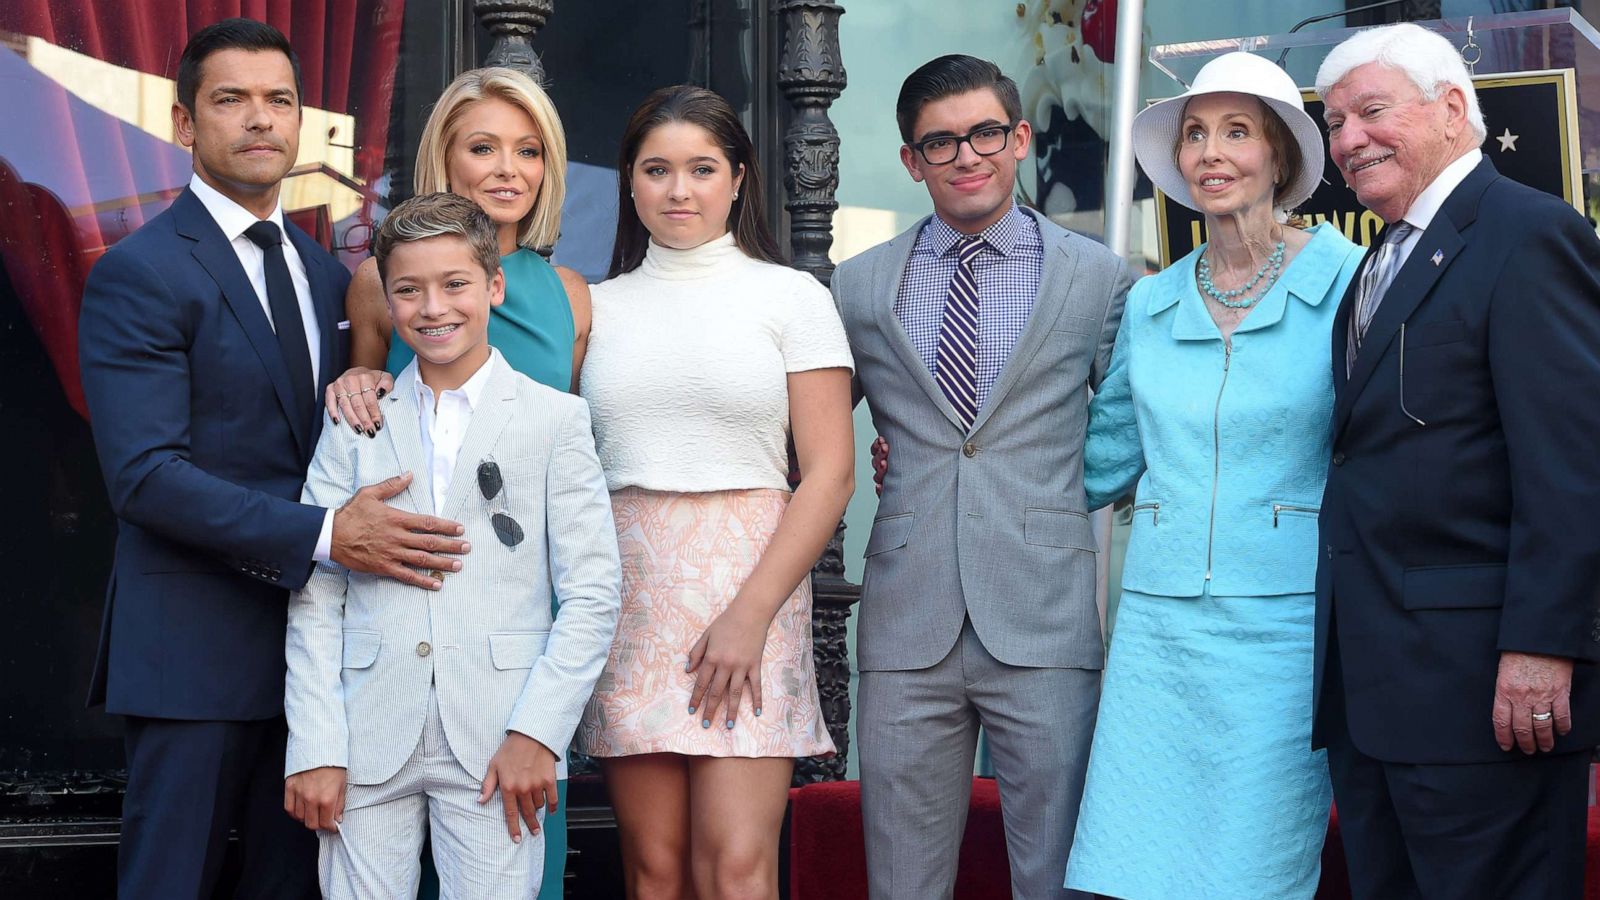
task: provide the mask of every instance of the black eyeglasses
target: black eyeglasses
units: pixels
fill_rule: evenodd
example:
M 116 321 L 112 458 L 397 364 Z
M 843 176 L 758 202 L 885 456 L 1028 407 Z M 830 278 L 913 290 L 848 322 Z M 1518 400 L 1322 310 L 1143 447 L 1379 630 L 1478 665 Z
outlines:
M 982 126 L 963 136 L 935 136 L 910 145 L 928 165 L 943 165 L 955 161 L 960 152 L 960 145 L 965 142 L 981 157 L 996 155 L 1007 147 L 1009 134 L 1017 127 L 1013 124 Z
M 501 507 L 491 511 L 491 523 L 499 540 L 508 547 L 514 548 L 524 540 L 524 532 L 520 524 Z M 492 460 L 483 460 L 477 470 L 477 480 L 480 491 L 486 502 L 492 502 L 500 495 L 504 487 L 504 481 L 497 463 Z

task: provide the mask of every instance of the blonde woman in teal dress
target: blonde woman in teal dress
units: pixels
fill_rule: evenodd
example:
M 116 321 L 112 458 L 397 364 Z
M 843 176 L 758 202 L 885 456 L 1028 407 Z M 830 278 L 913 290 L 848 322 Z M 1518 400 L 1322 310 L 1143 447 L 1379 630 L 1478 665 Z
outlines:
M 1237 897 L 1310 899 L 1316 891 L 1331 796 L 1325 753 L 1311 750 L 1314 582 L 1332 400 L 1330 337 L 1335 310 L 1363 252 L 1327 223 L 1305 231 L 1288 223 L 1286 212 L 1311 196 L 1324 165 L 1323 142 L 1291 79 L 1268 60 L 1235 52 L 1208 63 L 1186 95 L 1145 109 L 1134 121 L 1135 149 L 1142 167 L 1170 198 L 1204 214 L 1210 242 L 1130 291 L 1109 372 L 1092 404 L 1084 459 L 1089 508 L 1109 504 L 1136 488 L 1132 529 L 1081 811 L 1066 877 L 1067 888 L 1128 900 Z
M 488 339 L 514 369 L 548 386 L 574 392 L 590 330 L 590 294 L 581 275 L 549 263 L 534 249 L 553 246 L 559 234 L 561 209 L 565 194 L 566 148 L 562 125 L 548 96 L 525 74 L 508 68 L 486 68 L 465 72 L 448 86 L 429 117 L 419 145 L 414 186 L 416 194 L 448 190 L 474 200 L 497 225 L 506 285 L 504 302 L 491 310 Z M 393 388 L 393 377 L 413 356 L 404 343 L 395 339 L 374 260 L 358 267 L 345 302 L 350 323 L 352 368 L 329 386 L 325 400 L 332 422 L 372 437 L 383 427 L 377 400 Z M 558 769 L 560 809 L 548 812 L 544 823 L 545 871 L 540 900 L 560 900 L 566 859 L 566 748 L 550 748 L 563 761 Z

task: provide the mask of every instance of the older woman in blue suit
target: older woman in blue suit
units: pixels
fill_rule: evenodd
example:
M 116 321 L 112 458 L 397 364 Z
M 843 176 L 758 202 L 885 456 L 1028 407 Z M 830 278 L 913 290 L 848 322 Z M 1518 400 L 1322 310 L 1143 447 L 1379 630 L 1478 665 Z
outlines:
M 1286 214 L 1312 194 L 1323 166 L 1324 146 L 1291 78 L 1267 60 L 1235 52 L 1206 65 L 1187 94 L 1143 110 L 1133 126 L 1141 166 L 1168 196 L 1204 214 L 1210 241 L 1162 272 L 1141 280 L 1129 295 L 1109 374 L 1093 402 L 1085 458 L 1090 508 L 1112 502 L 1137 485 L 1123 585 L 1067 887 L 1119 898 L 1312 897 L 1331 796 L 1325 754 L 1310 750 L 1317 511 L 1324 486 L 1331 405 L 1330 329 L 1338 303 L 1363 253 L 1329 224 L 1303 231 Z

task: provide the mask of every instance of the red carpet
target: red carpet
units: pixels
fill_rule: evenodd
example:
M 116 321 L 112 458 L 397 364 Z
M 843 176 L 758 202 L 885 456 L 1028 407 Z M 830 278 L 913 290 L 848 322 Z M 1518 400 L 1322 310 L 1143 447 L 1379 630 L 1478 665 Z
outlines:
M 863 830 L 858 781 L 812 784 L 790 791 L 791 839 L 790 900 L 867 900 L 867 888 Z M 955 896 L 964 900 L 1010 900 L 1011 892 L 997 786 L 992 779 L 974 778 L 972 804 L 961 849 Z
M 866 868 L 858 781 L 812 784 L 790 791 L 791 839 L 790 900 L 866 900 Z M 997 786 L 992 779 L 974 778 L 972 804 L 961 849 L 955 896 L 959 900 L 1010 900 L 1009 876 Z M 1316 900 L 1347 900 L 1350 896 L 1336 810 L 1332 816 L 1322 858 L 1324 869 Z M 1584 900 L 1600 900 L 1600 808 L 1590 807 L 1588 830 L 1588 873 Z

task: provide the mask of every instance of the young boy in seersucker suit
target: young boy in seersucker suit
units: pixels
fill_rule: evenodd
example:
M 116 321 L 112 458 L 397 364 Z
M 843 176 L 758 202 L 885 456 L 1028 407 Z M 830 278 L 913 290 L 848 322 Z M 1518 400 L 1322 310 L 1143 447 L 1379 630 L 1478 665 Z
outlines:
M 333 508 L 347 501 L 360 486 L 410 471 L 415 478 L 390 504 L 463 523 L 471 549 L 455 572 L 430 571 L 442 588 L 433 592 L 322 563 L 289 604 L 285 809 L 320 836 L 319 878 L 324 897 L 341 898 L 416 896 L 426 823 L 444 896 L 535 897 L 544 865 L 540 818 L 557 804 L 556 770 L 606 658 L 619 612 L 619 566 L 609 497 L 595 452 L 586 403 L 515 373 L 486 339 L 490 308 L 503 299 L 504 283 L 493 225 L 471 201 L 440 192 L 411 199 L 392 210 L 376 236 L 375 253 L 396 335 L 417 353 L 383 402 L 386 428 L 372 439 L 340 428 L 325 429 L 309 470 L 303 501 Z

